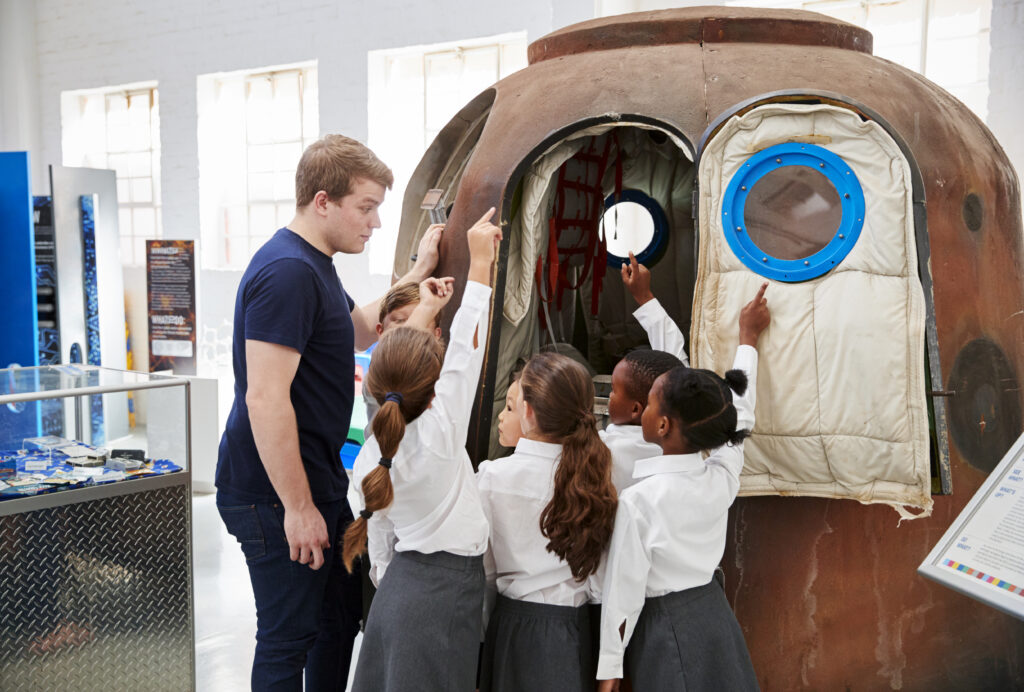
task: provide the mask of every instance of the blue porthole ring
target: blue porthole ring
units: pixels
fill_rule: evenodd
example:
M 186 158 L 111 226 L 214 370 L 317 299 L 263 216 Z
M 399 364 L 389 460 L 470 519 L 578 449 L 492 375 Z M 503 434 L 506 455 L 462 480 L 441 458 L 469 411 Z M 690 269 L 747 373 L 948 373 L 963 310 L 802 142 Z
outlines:
M 642 191 L 634 189 L 623 189 L 617 196 L 614 192 L 606 197 L 604 203 L 604 208 L 606 212 L 617 203 L 624 202 L 632 202 L 640 205 L 648 211 L 653 221 L 653 235 L 651 240 L 645 248 L 639 253 L 634 253 L 639 263 L 649 267 L 660 260 L 667 246 L 668 238 L 668 223 L 666 214 L 658 202 Z M 628 257 L 619 256 L 609 251 L 607 255 L 607 265 L 617 269 L 629 261 Z
M 865 204 L 863 190 L 853 170 L 837 155 L 818 145 L 795 143 L 783 143 L 767 148 L 749 157 L 734 174 L 727 188 L 722 207 L 722 225 L 726 240 L 732 250 L 744 265 L 759 275 L 782 282 L 801 282 L 822 276 L 837 266 L 854 247 L 861 233 L 865 216 Z M 805 166 L 823 174 L 833 186 L 839 197 L 842 214 L 839 226 L 825 247 L 811 255 L 798 259 L 783 259 L 772 256 L 757 246 L 746 231 L 744 211 L 748 194 L 757 182 L 768 173 L 787 166 Z

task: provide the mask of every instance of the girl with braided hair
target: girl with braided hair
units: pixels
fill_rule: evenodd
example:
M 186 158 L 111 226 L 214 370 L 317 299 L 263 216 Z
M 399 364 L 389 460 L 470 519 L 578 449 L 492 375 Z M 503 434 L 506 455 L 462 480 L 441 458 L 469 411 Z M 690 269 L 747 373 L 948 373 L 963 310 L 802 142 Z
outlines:
M 641 423 L 645 440 L 659 445 L 662 455 L 635 463 L 635 484 L 621 492 L 604 583 L 598 673 L 601 692 L 614 692 L 625 672 L 636 690 L 755 690 L 759 688 L 743 636 L 714 572 L 724 552 L 728 511 L 738 492 L 743 461 L 743 441 L 753 427 L 758 339 L 770 320 L 763 286 L 739 314 L 740 342 L 732 369 L 722 378 L 713 372 L 679 366 L 656 378 Z
M 611 457 L 608 448 L 600 441 L 593 412 L 594 388 L 588 372 L 579 364 L 566 356 L 545 352 L 532 356 L 520 376 L 516 403 L 522 435 L 512 456 L 480 464 L 478 478 L 481 498 L 490 526 L 490 546 L 484 560 L 489 586 L 497 598 L 487 629 L 481 668 L 480 692 L 503 692 L 519 690 L 555 690 L 573 692 L 594 689 L 595 641 L 591 634 L 589 602 L 595 597 L 596 575 L 603 561 L 614 522 L 617 494 L 611 480 Z
M 390 692 L 420 690 L 474 690 L 485 588 L 483 557 L 489 535 L 465 442 L 484 357 L 491 293 L 491 268 L 502 231 L 490 222 L 493 208 L 467 232 L 471 266 L 462 302 L 453 320 L 447 353 L 428 327 L 451 295 L 450 280 L 434 280 L 404 325 L 387 331 L 377 344 L 365 384 L 381 406 L 372 423 L 373 436 L 367 439 L 354 464 L 354 479 L 364 506 L 344 535 L 343 559 L 350 572 L 356 557 L 368 548 L 373 564 L 371 576 L 378 588 L 368 614 L 353 686 L 356 691 Z

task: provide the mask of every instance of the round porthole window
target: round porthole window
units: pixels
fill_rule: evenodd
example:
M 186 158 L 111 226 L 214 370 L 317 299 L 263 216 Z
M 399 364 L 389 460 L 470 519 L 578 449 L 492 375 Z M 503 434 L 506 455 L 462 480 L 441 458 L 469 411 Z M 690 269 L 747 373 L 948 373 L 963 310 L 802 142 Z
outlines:
M 631 251 L 640 263 L 650 266 L 660 258 L 667 244 L 668 234 L 667 218 L 662 208 L 653 198 L 638 190 L 628 189 L 608 196 L 605 200 L 605 211 L 600 225 L 599 236 L 607 245 L 607 265 L 618 268 L 627 260 Z
M 746 160 L 728 184 L 722 208 L 722 224 L 728 244 L 744 265 L 762 276 L 784 282 L 806 281 L 825 274 L 841 262 L 855 245 L 863 226 L 865 205 L 862 188 L 851 168 L 837 155 L 815 144 L 785 143 L 762 150 Z

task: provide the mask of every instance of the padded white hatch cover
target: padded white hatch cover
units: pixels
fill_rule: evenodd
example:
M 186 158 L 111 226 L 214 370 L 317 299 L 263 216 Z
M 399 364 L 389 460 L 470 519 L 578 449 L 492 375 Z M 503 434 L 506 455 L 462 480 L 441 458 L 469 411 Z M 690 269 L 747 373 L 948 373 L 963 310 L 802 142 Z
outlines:
M 809 142 L 839 156 L 854 172 L 864 193 L 865 215 L 861 235 L 846 257 L 826 274 L 797 284 L 771 280 L 767 293 L 773 321 L 761 338 L 755 428 L 745 447 L 745 466 L 741 479 L 740 495 L 804 495 L 891 504 L 905 517 L 930 515 L 929 423 L 926 404 L 924 351 L 925 304 L 918 276 L 909 166 L 895 143 L 877 123 L 864 121 L 853 112 L 835 106 L 768 104 L 729 120 L 708 144 L 700 158 L 700 253 L 691 337 L 693 366 L 722 372 L 730 367 L 738 341 L 738 314 L 765 278 L 743 265 L 724 238 L 721 206 L 730 180 L 753 154 L 784 142 Z M 909 506 L 923 511 L 915 516 L 905 509 Z

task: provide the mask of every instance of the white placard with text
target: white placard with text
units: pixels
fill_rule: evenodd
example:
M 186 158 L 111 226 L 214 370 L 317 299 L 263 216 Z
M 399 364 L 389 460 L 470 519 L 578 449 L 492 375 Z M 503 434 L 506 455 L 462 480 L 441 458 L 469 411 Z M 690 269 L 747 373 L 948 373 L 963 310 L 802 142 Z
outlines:
M 917 570 L 920 574 L 1024 620 L 1024 434 L 1013 445 Z

